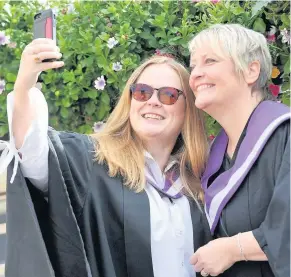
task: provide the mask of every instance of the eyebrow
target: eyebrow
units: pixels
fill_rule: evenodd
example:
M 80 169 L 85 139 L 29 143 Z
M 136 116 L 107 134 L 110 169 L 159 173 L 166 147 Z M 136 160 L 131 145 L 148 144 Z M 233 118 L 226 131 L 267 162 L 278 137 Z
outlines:
M 196 59 L 192 59 L 194 60 L 190 59 L 190 65 L 188 66 L 192 67 L 194 62 L 194 65 L 196 63 Z M 214 58 L 215 58 L 219 59 L 220 57 L 216 54 L 214 53 L 210 54 L 214 56 Z M 207 53 L 201 56 L 203 57 L 201 58 L 205 59 L 209 54 L 210 53 Z
M 190 68 L 192 65 L 192 63 L 196 63 L 196 59 L 192 59 L 194 60 L 190 59 Z M 207 55 L 207 54 L 205 54 L 201 56 L 203 57 L 201 58 L 205 58 Z

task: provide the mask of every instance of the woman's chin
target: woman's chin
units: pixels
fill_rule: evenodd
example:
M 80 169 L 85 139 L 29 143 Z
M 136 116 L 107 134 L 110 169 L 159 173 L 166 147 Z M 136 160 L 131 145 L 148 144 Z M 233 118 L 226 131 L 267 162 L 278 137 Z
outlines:
M 202 110 L 206 110 L 210 105 L 211 103 L 212 102 L 206 99 L 202 99 L 196 98 L 195 102 L 195 106 L 199 109 Z

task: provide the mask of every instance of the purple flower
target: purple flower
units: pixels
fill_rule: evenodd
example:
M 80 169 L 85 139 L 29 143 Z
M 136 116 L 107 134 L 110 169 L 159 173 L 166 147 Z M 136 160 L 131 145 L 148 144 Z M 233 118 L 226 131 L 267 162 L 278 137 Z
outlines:
M 95 133 L 99 132 L 104 126 L 105 123 L 102 121 L 98 121 L 100 122 L 95 122 L 92 128 Z
M 110 21 L 108 24 L 107 22 L 107 27 L 111 28 L 113 25 Z
M 0 31 L 0 45 L 5 45 L 10 43 L 10 37 L 8 36 L 6 36 L 4 32 Z
M 117 46 L 118 42 L 113 36 L 111 39 L 110 37 L 107 43 L 107 45 L 111 50 L 116 44 Z
M 104 90 L 105 86 L 106 86 L 106 82 L 104 78 L 104 76 L 100 76 L 102 77 L 98 77 L 94 82 L 94 87 L 98 90 Z
M 3 91 L 4 91 L 6 83 L 5 80 L 1 80 L 0 78 L 0 93 L 1 95 Z
M 122 70 L 122 66 L 120 62 L 115 62 L 117 63 L 113 63 L 113 67 L 111 68 L 115 71 L 119 71 Z

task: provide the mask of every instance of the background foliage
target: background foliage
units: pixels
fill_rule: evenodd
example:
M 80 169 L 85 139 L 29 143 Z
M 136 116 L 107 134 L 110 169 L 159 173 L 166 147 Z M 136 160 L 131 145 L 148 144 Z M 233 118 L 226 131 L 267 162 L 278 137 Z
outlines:
M 41 74 L 38 86 L 42 86 L 42 90 L 48 102 L 50 117 L 50 125 L 58 129 L 71 130 L 83 133 L 90 133 L 95 122 L 104 121 L 114 106 L 130 74 L 144 59 L 154 54 L 176 55 L 184 64 L 188 66 L 189 56 L 187 46 L 190 39 L 198 32 L 214 23 L 239 23 L 262 33 L 267 37 L 272 55 L 274 66 L 270 88 L 273 94 L 289 106 L 290 90 L 290 6 L 289 1 L 200 1 L 124 1 L 68 2 L 49 1 L 49 5 L 31 1 L 0 1 L 0 66 L 0 114 L 0 137 L 7 136 L 8 130 L 6 112 L 6 95 L 12 90 L 17 74 L 21 54 L 24 48 L 33 39 L 33 17 L 35 13 L 49 7 L 54 8 L 57 13 L 57 37 L 65 65 L 62 69 L 52 70 Z M 217 133 L 219 127 L 212 119 L 207 118 L 208 131 L 211 136 Z M 103 90 L 94 88 L 94 81 L 103 75 L 106 82 Z M 107 44 L 113 41 L 112 45 Z

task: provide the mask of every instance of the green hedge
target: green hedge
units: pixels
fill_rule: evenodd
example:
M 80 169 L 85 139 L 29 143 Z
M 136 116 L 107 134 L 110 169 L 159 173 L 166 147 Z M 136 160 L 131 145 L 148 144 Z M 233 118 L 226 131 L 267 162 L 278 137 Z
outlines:
M 114 106 L 130 74 L 144 59 L 156 53 L 173 54 L 187 65 L 189 61 L 189 54 L 187 44 L 194 34 L 214 23 L 239 23 L 262 33 L 268 37 L 271 52 L 273 57 L 274 65 L 273 76 L 271 88 L 276 95 L 280 90 L 279 99 L 289 105 L 290 88 L 290 61 L 289 57 L 290 49 L 290 6 L 289 1 L 219 1 L 121 1 L 75 2 L 73 3 L 52 1 L 48 4 L 57 10 L 57 36 L 65 64 L 64 68 L 50 71 L 41 74 L 39 81 L 49 105 L 50 125 L 58 129 L 72 130 L 83 133 L 90 133 L 95 122 L 104 121 Z M 32 39 L 33 15 L 40 10 L 47 8 L 37 2 L 27 1 L 0 1 L 0 93 L 0 137 L 6 136 L 8 132 L 6 112 L 6 96 L 13 88 L 21 55 L 24 48 Z M 107 84 L 103 90 L 97 90 L 94 86 L 94 81 L 103 75 Z M 216 134 L 219 126 L 208 117 L 208 128 L 209 134 Z M 113 68 L 114 64 L 119 62 L 122 68 L 119 72 Z M 112 48 L 108 48 L 108 41 L 119 42 Z M 1 90 L 3 86 L 5 81 L 5 88 Z

